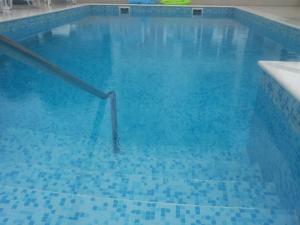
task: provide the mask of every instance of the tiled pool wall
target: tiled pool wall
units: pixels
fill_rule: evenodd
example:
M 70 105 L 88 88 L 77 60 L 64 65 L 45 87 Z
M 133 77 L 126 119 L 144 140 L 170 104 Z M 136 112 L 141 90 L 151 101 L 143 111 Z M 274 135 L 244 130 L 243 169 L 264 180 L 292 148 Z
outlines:
M 15 39 L 21 39 L 28 36 L 51 28 L 60 25 L 92 14 L 109 15 L 113 16 L 119 14 L 119 5 L 85 5 L 87 6 L 82 6 L 39 15 L 0 23 L 0 33 L 4 34 Z M 203 13 L 202 17 L 208 18 L 213 17 L 220 17 L 233 18 L 242 23 L 250 27 L 264 35 L 273 39 L 278 42 L 300 51 L 300 32 L 298 29 L 284 25 L 266 18 L 236 8 L 224 7 L 204 7 Z M 188 7 L 172 6 L 168 7 L 164 6 L 146 6 L 130 5 L 130 16 L 175 16 L 188 17 L 192 16 L 192 6 Z
M 44 31 L 46 31 L 52 28 L 90 15 L 90 6 L 83 6 L 81 7 L 71 8 L 63 10 L 47 13 L 39 15 L 2 22 L 0 24 L 0 33 L 9 37 L 13 39 L 18 40 L 23 39 L 31 35 Z
M 248 150 L 249 155 L 252 160 L 259 163 L 265 181 L 271 181 L 275 183 L 282 201 L 287 209 L 296 210 L 299 219 L 300 213 L 300 129 L 300 102 L 274 80 L 269 74 L 263 73 L 259 89 L 257 95 L 256 104 L 250 131 L 250 135 Z
M 264 17 L 256 15 L 252 13 L 236 8 L 234 11 L 233 16 L 234 19 L 254 30 L 258 33 L 271 39 L 281 44 L 286 47 L 290 48 L 296 51 L 300 51 L 300 29 L 280 23 Z
M 119 15 L 119 5 L 85 5 L 87 6 L 82 6 L 54 12 L 51 12 L 40 15 L 33 16 L 25 18 L 17 19 L 0 23 L 0 33 L 8 36 L 13 39 L 18 40 L 23 39 L 31 35 L 35 34 L 39 32 L 46 31 L 52 28 L 90 15 L 98 15 L 115 16 Z M 169 16 L 192 17 L 192 7 L 177 7 L 155 6 L 143 6 L 131 5 L 130 8 L 130 16 Z M 205 7 L 203 13 L 202 17 L 233 17 L 234 8 L 221 7 Z
M 119 15 L 119 5 L 86 5 L 53 12 L 46 13 L 41 15 L 34 16 L 0 23 L 0 33 L 8 36 L 14 39 L 22 39 L 38 32 L 45 31 L 65 23 L 91 15 L 101 15 L 114 16 Z M 233 18 L 242 23 L 252 28 L 263 35 L 271 38 L 286 46 L 300 51 L 300 30 L 265 18 L 236 8 L 226 7 L 204 7 L 202 18 L 216 18 L 218 17 Z M 192 6 L 148 6 L 130 5 L 130 16 L 169 16 L 192 17 Z
M 164 6 L 145 6 L 132 5 L 130 8 L 130 16 L 154 16 L 187 17 L 192 17 L 192 7 L 183 6 L 168 6 L 170 7 Z M 202 17 L 233 17 L 234 8 L 223 7 L 205 7 L 203 11 Z M 93 5 L 91 8 L 93 13 L 105 15 L 119 15 L 119 6 L 105 6 Z

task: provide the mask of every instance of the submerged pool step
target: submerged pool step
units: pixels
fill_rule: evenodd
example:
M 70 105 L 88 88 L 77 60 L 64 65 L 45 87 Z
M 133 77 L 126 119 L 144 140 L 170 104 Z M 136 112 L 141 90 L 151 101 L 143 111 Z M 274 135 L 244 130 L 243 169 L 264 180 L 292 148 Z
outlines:
M 147 176 L 170 177 L 181 179 L 181 178 L 198 179 L 228 180 L 237 181 L 262 181 L 263 179 L 260 172 L 259 166 L 255 164 L 251 165 L 240 162 L 229 162 L 216 161 L 208 157 L 204 157 L 193 159 L 171 158 L 167 159 L 163 159 L 143 157 L 129 157 L 126 159 L 107 161 L 109 160 L 102 161 L 96 157 L 86 155 L 84 156 L 77 156 L 77 154 L 69 155 L 64 155 L 58 148 L 56 153 L 51 149 L 43 154 L 35 154 L 40 151 L 37 148 L 34 154 L 24 153 L 16 152 L 2 153 L 2 158 L 5 160 L 0 163 L 0 166 L 12 165 L 21 163 L 31 165 L 41 166 L 52 168 L 60 168 L 66 170 L 85 171 L 89 173 L 97 173 L 101 172 L 113 175 L 122 174 L 134 174 Z
M 87 195 L 78 195 L 44 191 L 24 188 L 4 186 L 0 186 L 0 209 L 1 207 L 0 220 L 0 224 L 28 224 L 32 221 L 39 224 L 99 224 L 119 225 L 126 224 L 163 225 L 170 224 L 174 225 L 189 224 L 205 224 L 230 225 L 234 224 L 253 225 L 271 224 L 278 225 L 292 225 L 299 224 L 294 214 L 285 210 L 229 207 L 203 207 L 199 206 L 159 203 L 155 203 L 139 201 L 130 201 L 107 198 L 99 198 Z
M 11 167 L 7 166 L 0 168 L 0 183 L 4 185 L 46 190 L 56 192 L 90 195 L 101 197 L 105 197 L 121 199 L 126 199 L 144 201 L 163 202 L 179 204 L 188 204 L 206 206 L 242 207 L 269 208 L 281 208 L 280 200 L 277 196 L 275 186 L 271 183 L 249 182 L 227 181 L 204 180 L 184 179 L 177 179 L 173 177 L 162 177 L 142 176 L 135 174 L 112 174 L 99 171 L 93 174 L 82 171 L 81 173 L 72 171 L 64 170 L 62 168 L 52 169 L 48 168 L 12 165 Z
M 39 131 L 34 131 L 29 129 L 19 128 L 9 128 L 0 132 L 0 145 L 3 149 L 16 150 L 22 150 L 29 153 L 32 152 L 36 153 L 36 149 L 43 153 L 43 150 L 58 149 L 66 155 L 73 156 L 75 151 L 78 156 L 89 154 L 90 153 L 97 157 L 102 161 L 106 160 L 121 159 L 127 160 L 128 157 L 132 158 L 136 157 L 179 158 L 195 159 L 197 157 L 207 156 L 214 160 L 227 161 L 242 161 L 248 163 L 249 160 L 245 149 L 227 149 L 223 150 L 219 149 L 214 146 L 204 146 L 198 147 L 180 146 L 176 147 L 172 146 L 151 146 L 121 145 L 121 153 L 116 155 L 112 154 L 112 148 L 111 143 L 101 143 L 101 140 L 95 140 L 95 142 L 82 138 L 77 138 L 68 136 L 64 136 L 52 133 L 43 133 Z
M 146 149 L 144 153 L 141 148 L 135 147 L 125 149 L 125 152 L 117 155 L 112 154 L 111 149 L 104 146 L 91 151 L 83 140 L 79 140 L 75 141 L 71 139 L 48 135 L 38 139 L 36 134 L 29 133 L 22 135 L 17 132 L 18 136 L 12 135 L 16 132 L 12 130 L 13 134 L 5 133 L 5 137 L 0 138 L 1 156 L 7 162 L 25 163 L 35 165 L 44 165 L 52 167 L 69 168 L 78 168 L 78 170 L 84 170 L 94 172 L 101 171 L 107 173 L 137 174 L 142 175 L 161 176 L 184 177 L 198 179 L 230 180 L 251 181 L 262 180 L 261 175 L 258 165 L 250 164 L 244 157 L 245 152 L 229 151 L 224 152 L 215 150 L 202 152 L 184 147 L 176 149 L 160 147 L 162 148 Z M 33 140 L 32 136 L 38 140 Z

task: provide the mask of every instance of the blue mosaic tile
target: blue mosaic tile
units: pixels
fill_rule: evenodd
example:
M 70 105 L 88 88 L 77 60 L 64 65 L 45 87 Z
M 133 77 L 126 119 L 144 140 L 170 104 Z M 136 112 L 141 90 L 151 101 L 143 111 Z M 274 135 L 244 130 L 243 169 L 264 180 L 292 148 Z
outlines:
M 91 8 L 91 14 L 94 15 L 98 15 L 113 16 L 117 16 L 119 13 L 119 6 L 117 5 L 92 5 Z
M 234 13 L 233 15 L 234 19 L 242 23 L 251 28 L 255 31 L 261 35 L 269 37 L 269 38 L 278 42 L 285 46 L 287 46 L 298 51 L 300 50 L 300 30 L 293 27 L 282 24 L 277 22 L 270 19 L 265 18 L 243 10 L 238 9 L 234 9 Z
M 83 6 L 37 16 L 0 23 L 0 33 L 1 33 L 15 39 L 21 39 L 27 36 L 29 36 L 38 32 L 44 31 L 67 22 L 91 15 L 96 15 L 117 16 L 119 13 L 119 9 L 117 5 L 92 5 L 90 6 Z M 285 25 L 253 14 L 239 9 L 227 7 L 204 7 L 203 17 L 220 17 L 233 18 L 251 27 L 260 32 L 264 35 L 269 36 L 280 42 L 290 45 L 292 47 L 299 46 L 300 38 L 300 31 L 295 28 L 291 27 Z M 156 6 L 130 6 L 131 10 L 131 16 L 175 16 L 179 17 L 186 16 L 190 17 L 192 7 L 178 7 Z
M 294 215 L 284 210 L 219 207 L 202 207 L 190 205 L 179 205 L 160 203 L 145 202 L 100 198 L 83 195 L 75 195 L 21 188 L 2 186 L 0 193 L 0 220 L 2 224 L 66 224 L 159 224 L 169 225 L 184 224 L 220 224 L 224 225 L 241 224 L 245 225 L 262 224 L 295 225 L 297 221 Z
M 156 151 L 150 152 L 149 164 L 146 158 L 141 159 L 141 154 L 137 153 L 132 155 L 121 155 L 113 161 L 110 147 L 107 153 L 101 154 L 100 150 L 89 160 L 87 152 L 76 150 L 82 146 L 83 141 L 73 142 L 77 154 L 73 154 L 72 148 L 65 148 L 63 144 L 68 142 L 68 138 L 49 134 L 39 141 L 40 132 L 35 133 L 28 130 L 13 130 L 6 132 L 1 138 L 1 149 L 6 149 L 3 156 L 12 164 L 1 163 L 1 167 L 6 169 L 0 174 L 0 180 L 2 184 L 32 189 L 80 195 L 86 195 L 95 197 L 149 201 L 207 206 L 248 207 L 270 208 L 277 209 L 282 207 L 277 195 L 274 185 L 261 183 L 257 180 L 253 182 L 222 181 L 186 179 L 185 176 L 191 168 L 186 168 L 187 173 L 178 178 L 174 179 L 188 164 L 180 163 L 184 158 L 168 158 L 164 160 L 176 160 L 171 163 L 166 163 L 154 157 Z M 204 171 L 198 171 L 200 175 L 214 171 L 211 167 L 211 159 L 206 158 L 210 164 Z M 107 167 L 103 167 L 104 162 L 102 157 L 109 157 Z M 150 170 L 154 171 L 140 176 L 139 172 Z M 214 173 L 215 177 L 226 167 L 222 167 Z M 214 216 L 206 215 L 206 219 L 217 220 Z M 232 171 L 242 172 L 235 167 Z M 52 220 L 56 218 L 51 215 L 48 219 Z M 151 220 L 151 216 L 147 215 L 147 221 Z M 212 154 L 216 160 L 222 160 Z M 22 147 L 15 145 L 23 143 Z M 86 163 L 79 163 L 78 159 Z M 149 169 L 145 170 L 144 166 L 149 167 Z M 11 151 L 15 148 L 18 152 Z M 191 157 L 186 157 L 192 162 Z M 226 179 L 230 179 L 227 173 Z M 94 206 L 93 210 L 99 209 Z M 12 136 L 8 137 L 11 131 Z M 257 216 L 251 219 L 256 220 Z M 144 224 L 143 219 L 140 224 Z M 237 225 L 240 220 L 236 220 Z M 169 174 L 164 172 L 168 170 Z
M 205 151 L 200 150 L 181 148 L 175 149 L 174 147 L 166 148 L 149 148 L 148 150 L 143 148 L 122 146 L 122 154 L 115 156 L 111 153 L 111 145 L 93 148 L 88 146 L 85 140 L 74 142 L 71 137 L 51 134 L 45 135 L 43 133 L 44 139 L 40 138 L 41 132 L 31 132 L 30 130 L 14 129 L 8 129 L 1 137 L 0 145 L 3 150 L 3 156 L 9 161 L 14 161 L 17 157 L 19 162 L 23 162 L 35 164 L 45 164 L 67 168 L 70 166 L 75 166 L 83 170 L 100 171 L 98 170 L 118 173 L 129 174 L 133 173 L 141 175 L 159 176 L 163 175 L 167 176 L 184 177 L 195 179 L 209 179 L 228 180 L 251 181 L 256 181 L 261 179 L 260 170 L 258 166 L 247 161 L 246 151 L 230 151 L 221 153 L 216 150 Z M 96 144 L 96 146 L 101 146 L 101 144 Z M 243 159 L 242 163 L 238 162 Z M 210 167 L 213 163 L 214 167 Z
M 157 6 L 159 5 L 151 6 L 146 6 L 130 5 L 130 16 L 159 16 L 188 17 L 192 17 L 192 7 L 184 6 L 185 7 L 179 6 Z M 233 8 L 223 7 L 204 7 L 203 17 L 229 17 L 233 15 Z M 99 5 L 92 5 L 92 12 L 96 15 L 119 15 L 119 6 Z
M 111 16 L 119 16 L 119 6 L 115 5 L 91 5 L 89 6 L 82 6 L 55 12 L 51 12 L 46 14 L 29 17 L 0 23 L 0 33 L 8 36 L 11 38 L 19 40 L 39 32 L 45 31 L 56 26 L 79 19 L 85 17 L 92 15 Z M 191 17 L 192 15 L 191 11 L 193 7 L 178 7 L 156 6 L 130 6 L 131 10 L 131 16 L 168 16 Z M 204 9 L 203 17 L 218 17 L 233 16 L 233 9 L 224 7 L 220 8 L 214 7 L 208 7 Z
M 262 87 L 267 94 L 271 97 L 274 104 L 278 109 L 278 111 L 282 112 L 285 117 L 285 119 L 291 128 L 295 133 L 300 135 L 300 104 L 298 100 L 296 99 L 286 90 L 269 75 L 265 73 L 262 77 Z
M 300 103 L 282 87 L 268 74 L 263 74 L 261 80 L 260 88 L 258 94 L 255 114 L 252 123 L 252 128 L 250 133 L 249 156 L 254 160 L 259 162 L 264 180 L 275 183 L 277 187 L 278 193 L 286 209 L 296 209 L 299 216 L 300 208 L 299 202 L 300 196 L 300 169 L 299 165 L 300 155 L 300 131 L 299 123 L 300 115 L 299 111 Z M 272 160 L 265 156 L 272 155 Z
M 1 187 L 0 196 L 0 224 L 173 224 L 299 224 L 293 212 L 294 208 L 300 216 L 300 208 L 296 199 L 300 199 L 299 152 L 299 103 L 295 101 L 271 80 L 265 79 L 262 83 L 263 87 L 259 95 L 258 114 L 253 116 L 254 126 L 248 130 L 243 118 L 238 120 L 235 114 L 227 114 L 239 128 L 245 128 L 242 133 L 232 132 L 232 141 L 237 144 L 222 151 L 216 148 L 216 142 L 211 146 L 202 146 L 201 150 L 191 147 L 184 148 L 143 146 L 127 146 L 124 142 L 121 155 L 112 155 L 110 146 L 103 140 L 87 143 L 81 133 L 75 129 L 78 139 L 61 134 L 71 132 L 70 125 L 61 124 L 60 128 L 55 129 L 56 124 L 46 124 L 45 129 L 25 129 L 19 126 L 20 121 L 8 121 L 14 129 L 4 125 L 0 133 L 0 147 L 1 151 L 0 176 Z M 94 6 L 85 6 L 9 22 L 0 23 L 0 32 L 18 40 L 34 34 L 74 20 L 90 16 L 117 16 L 119 11 L 118 6 Z M 224 17 L 228 19 L 234 18 L 266 36 L 270 35 L 279 42 L 299 46 L 299 30 L 235 9 L 205 7 L 203 17 Z M 131 16 L 170 16 L 191 17 L 191 7 L 176 7 L 154 6 L 145 7 L 131 6 Z M 249 132 L 251 140 L 247 149 L 239 147 Z M 218 128 L 225 130 L 228 122 L 224 115 Z M 132 99 L 126 99 L 122 102 L 126 107 Z M 18 109 L 23 112 L 25 105 L 19 104 Z M 271 161 L 267 159 L 268 154 L 274 156 Z M 48 130 L 56 130 L 55 134 L 47 133 Z M 23 120 L 28 115 L 24 114 L 18 119 Z M 265 144 L 264 140 L 274 140 Z M 270 134 L 271 138 L 263 138 Z M 280 33 L 287 34 L 284 38 Z M 84 116 L 75 115 L 79 118 Z
M 203 12 L 203 16 L 206 17 L 210 18 L 213 17 L 213 18 L 220 17 L 224 17 L 229 18 L 233 17 L 234 13 L 234 8 L 226 7 L 205 7 Z
M 277 197 L 275 186 L 271 184 L 256 182 L 221 181 L 209 180 L 175 179 L 168 177 L 162 177 L 141 176 L 136 174 L 130 175 L 106 173 L 103 172 L 75 171 L 71 169 L 67 170 L 60 168 L 47 168 L 16 164 L 11 166 L 6 165 L 1 167 L 4 171 L 0 173 L 0 180 L 2 184 L 36 189 L 51 190 L 49 191 L 91 195 L 95 196 L 156 202 L 164 202 L 180 204 L 185 204 L 213 206 L 256 207 L 265 208 L 269 207 L 276 208 L 281 208 L 280 201 Z
M 78 7 L 70 9 L 67 9 L 55 12 L 51 12 L 46 14 L 29 17 L 14 20 L 0 23 L 0 33 L 9 37 L 15 39 L 19 40 L 42 31 L 46 31 L 54 27 L 85 17 L 90 15 L 90 6 L 81 6 L 83 7 Z

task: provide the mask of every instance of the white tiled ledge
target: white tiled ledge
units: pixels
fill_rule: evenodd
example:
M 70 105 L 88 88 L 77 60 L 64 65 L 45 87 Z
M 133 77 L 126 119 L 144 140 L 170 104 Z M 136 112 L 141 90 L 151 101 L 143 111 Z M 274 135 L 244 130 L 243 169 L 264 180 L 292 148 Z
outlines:
M 300 102 L 300 62 L 292 62 L 272 61 L 259 61 L 259 65 L 263 70 L 265 72 L 275 79 L 281 86 L 293 96 Z

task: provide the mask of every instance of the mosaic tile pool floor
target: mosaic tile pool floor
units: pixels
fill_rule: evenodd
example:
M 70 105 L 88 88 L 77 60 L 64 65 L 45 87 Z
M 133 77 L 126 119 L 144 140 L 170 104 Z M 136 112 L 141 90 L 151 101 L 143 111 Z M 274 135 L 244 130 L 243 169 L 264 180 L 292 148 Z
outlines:
M 163 158 L 156 157 L 156 152 L 162 149 L 150 149 L 143 155 L 137 147 L 133 147 L 131 155 L 126 154 L 112 155 L 110 147 L 96 143 L 93 149 L 82 140 L 73 141 L 67 137 L 58 136 L 50 133 L 41 140 L 41 133 L 27 129 L 17 129 L 9 128 L 0 134 L 0 148 L 4 149 L 0 166 L 0 224 L 135 224 L 236 224 L 297 224 L 297 220 L 293 213 L 284 209 L 277 195 L 274 184 L 262 181 L 261 174 L 258 166 L 250 162 L 245 152 L 237 151 L 205 154 L 195 151 L 191 154 L 181 154 L 192 149 L 165 149 L 166 154 L 172 150 L 173 153 Z M 92 149 L 93 155 L 89 158 L 86 148 Z M 243 164 L 239 164 L 237 159 L 243 159 Z M 122 150 L 131 150 L 125 146 Z
M 295 211 L 286 205 L 274 179 L 261 171 L 267 158 L 273 159 L 272 153 L 265 155 L 264 149 L 250 148 L 265 139 L 275 145 L 272 135 L 253 138 L 257 128 L 264 128 L 263 124 L 251 124 L 255 113 L 257 90 L 260 83 L 257 61 L 261 59 L 276 60 L 288 60 L 297 58 L 300 54 L 260 34 L 231 17 L 221 18 L 172 17 L 148 16 L 104 16 L 96 9 L 90 12 L 88 6 L 82 11 L 69 11 L 75 18 L 59 25 L 66 17 L 62 14 L 58 15 L 57 27 L 41 29 L 40 33 L 32 35 L 30 21 L 19 23 L 20 30 L 32 36 L 22 38 L 21 44 L 104 91 L 115 90 L 117 95 L 118 123 L 121 153 L 113 154 L 111 146 L 110 105 L 43 72 L 13 60 L 3 54 L 0 58 L 0 224 L 59 225 L 116 225 L 130 224 L 169 225 L 272 225 L 299 225 Z M 232 15 L 230 10 L 219 9 L 215 12 L 223 12 Z M 48 15 L 39 22 L 52 17 Z M 6 31 L 15 31 L 6 26 Z M 111 12 L 108 6 L 106 13 Z

